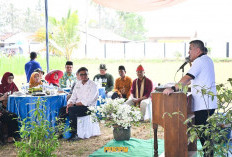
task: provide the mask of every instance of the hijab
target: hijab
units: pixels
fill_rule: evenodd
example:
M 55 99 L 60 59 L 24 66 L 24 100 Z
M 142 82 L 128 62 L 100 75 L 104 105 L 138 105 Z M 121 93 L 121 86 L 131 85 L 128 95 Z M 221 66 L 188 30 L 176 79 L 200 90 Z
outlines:
M 59 79 L 55 80 L 54 77 L 56 73 L 57 75 L 59 74 L 55 72 L 51 74 L 49 78 L 49 79 L 46 80 L 49 82 L 47 83 L 52 84 L 59 87 Z
M 35 75 L 39 75 L 39 73 L 37 72 L 33 72 L 30 78 L 29 85 L 30 88 L 35 87 L 39 85 L 42 85 L 43 84 L 41 80 L 39 81 L 41 82 L 36 82 L 34 77 Z
M 17 87 L 14 82 L 10 83 L 8 83 L 8 78 L 9 76 L 13 76 L 14 77 L 13 73 L 7 72 L 3 75 L 0 86 L 0 93 L 4 94 L 4 93 L 12 91 L 10 92 L 12 93 L 16 91 L 19 91 Z

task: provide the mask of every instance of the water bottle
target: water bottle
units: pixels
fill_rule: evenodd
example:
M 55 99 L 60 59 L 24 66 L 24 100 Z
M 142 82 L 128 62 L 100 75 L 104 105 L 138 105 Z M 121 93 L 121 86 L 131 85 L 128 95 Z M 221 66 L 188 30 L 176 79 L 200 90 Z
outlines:
M 66 88 L 69 88 L 70 86 L 70 82 L 68 78 L 66 81 Z
M 29 83 L 26 83 L 25 87 L 26 93 L 28 91 L 29 87 Z
M 70 88 L 73 86 L 74 82 L 72 79 L 70 83 Z
M 25 87 L 23 82 L 22 85 L 21 89 L 23 93 L 27 93 L 25 91 Z
M 54 95 L 54 88 L 52 84 L 49 85 L 49 90 L 51 95 Z
M 96 78 L 95 77 L 94 81 L 97 85 L 98 82 L 98 79 Z
M 99 81 L 99 87 L 102 87 L 102 79 L 100 77 L 98 81 Z

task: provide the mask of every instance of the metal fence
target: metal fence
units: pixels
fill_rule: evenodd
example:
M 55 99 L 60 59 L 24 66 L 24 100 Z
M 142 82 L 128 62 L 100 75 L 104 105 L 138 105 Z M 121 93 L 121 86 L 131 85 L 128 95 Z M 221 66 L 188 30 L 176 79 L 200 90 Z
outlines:
M 184 42 L 178 43 L 163 43 L 145 42 L 141 42 L 119 43 L 107 43 L 95 42 L 91 42 L 86 45 L 85 43 L 80 43 L 79 47 L 77 51 L 75 51 L 74 55 L 78 58 L 96 58 L 103 59 L 101 58 L 110 59 L 150 59 L 179 58 L 183 58 L 187 56 L 188 56 L 188 54 L 189 44 Z M 205 44 L 209 51 L 207 54 L 213 58 L 232 58 L 232 56 L 229 46 L 230 48 L 230 43 L 228 42 L 207 42 Z

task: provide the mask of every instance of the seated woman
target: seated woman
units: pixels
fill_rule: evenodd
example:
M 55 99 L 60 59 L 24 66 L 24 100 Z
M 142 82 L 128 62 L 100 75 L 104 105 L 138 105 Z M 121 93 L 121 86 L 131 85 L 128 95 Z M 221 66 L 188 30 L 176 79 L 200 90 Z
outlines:
M 19 135 L 17 131 L 19 130 L 18 127 L 17 115 L 13 113 L 8 112 L 6 109 L 7 105 L 8 95 L 15 92 L 16 91 L 18 91 L 18 89 L 14 82 L 13 83 L 14 76 L 12 73 L 8 72 L 6 72 L 3 76 L 2 80 L 1 81 L 2 84 L 0 84 L 0 126 L 1 124 L 0 131 L 0 139 L 4 144 L 4 132 L 7 136 L 5 137 L 9 137 L 7 139 L 8 142 L 13 142 L 13 138 L 17 139 L 18 137 L 19 139 Z M 7 130 L 7 132 L 6 133 L 3 131 Z
M 18 131 L 19 131 L 18 124 L 17 115 L 13 113 L 9 112 L 2 107 L 1 101 L 0 103 L 0 126 L 1 124 L 0 131 L 0 142 L 5 143 L 4 135 L 6 135 L 7 141 L 9 143 L 13 142 L 15 138 L 15 140 L 16 140 L 20 138 Z M 6 96 L 6 94 L 0 97 L 0 101 L 4 100 Z M 7 129 L 7 132 L 3 132 L 6 131 Z
M 47 83 L 43 78 L 43 77 L 45 73 L 44 71 L 43 71 L 39 68 L 38 68 L 34 70 L 34 72 L 38 72 L 40 77 L 40 79 L 43 83 Z
M 59 70 L 54 70 L 50 72 L 46 75 L 45 80 L 50 84 L 48 85 L 53 84 L 51 85 L 55 86 L 59 87 L 59 79 L 63 76 L 63 72 Z
M 13 81 L 14 77 L 13 73 L 7 72 L 3 75 L 0 86 L 0 96 L 6 95 L 4 96 L 6 97 L 3 97 L 1 101 L 2 101 L 3 106 L 5 109 L 7 105 L 8 95 L 14 93 L 15 91 L 19 91 L 17 87 Z
M 42 85 L 43 84 L 41 80 L 38 72 L 33 72 L 30 78 L 29 84 L 29 88 L 35 87 L 39 85 Z

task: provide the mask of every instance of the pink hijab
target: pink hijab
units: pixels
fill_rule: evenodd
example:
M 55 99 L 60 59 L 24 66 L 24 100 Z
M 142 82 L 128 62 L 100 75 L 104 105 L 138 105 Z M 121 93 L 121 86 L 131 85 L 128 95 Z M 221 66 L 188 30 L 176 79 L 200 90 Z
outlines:
M 12 93 L 16 91 L 19 91 L 17 87 L 14 82 L 13 82 L 9 84 L 8 81 L 8 77 L 10 76 L 14 76 L 13 73 L 7 72 L 3 75 L 0 86 L 0 93 L 4 94 L 4 93 L 12 91 L 10 92 Z

